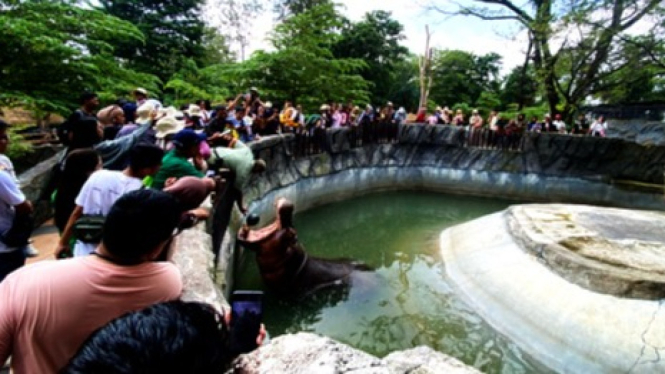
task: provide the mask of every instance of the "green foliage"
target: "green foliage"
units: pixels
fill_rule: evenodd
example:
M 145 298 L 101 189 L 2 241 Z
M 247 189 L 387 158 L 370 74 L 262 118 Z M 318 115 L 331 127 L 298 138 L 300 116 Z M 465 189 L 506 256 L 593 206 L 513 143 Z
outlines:
M 501 59 L 499 55 L 492 53 L 482 56 L 477 56 L 468 52 L 457 50 L 435 51 L 433 59 L 433 83 L 430 94 L 430 98 L 441 105 L 447 105 L 447 103 L 463 102 L 475 106 L 484 92 L 495 94 L 499 91 L 500 83 L 498 75 L 500 69 Z
M 472 111 L 475 108 L 473 108 L 468 104 L 463 102 L 461 103 L 457 103 L 453 105 L 453 106 L 449 108 L 454 111 L 461 110 L 468 118 L 468 116 Z
M 543 105 L 537 106 L 526 107 L 521 110 L 517 110 L 517 107 L 515 106 L 510 107 L 500 113 L 501 116 L 510 119 L 515 119 L 519 113 L 524 114 L 527 121 L 534 117 L 538 118 L 540 120 L 544 119 L 545 114 L 550 113 L 549 108 L 545 102 Z
M 135 34 L 144 35 L 143 41 L 135 38 L 114 38 L 112 42 L 115 48 L 114 55 L 126 62 L 127 66 L 137 71 L 157 76 L 163 82 L 167 82 L 175 73 L 180 71 L 192 59 L 197 62 L 209 59 L 210 55 L 206 55 L 206 47 L 204 43 L 205 28 L 200 12 L 200 7 L 204 4 L 204 0 L 98 0 L 100 8 L 106 13 L 127 21 L 136 26 L 139 31 Z
M 399 97 L 390 96 L 396 76 L 401 73 L 395 70 L 408 57 L 408 49 L 399 43 L 404 40 L 403 27 L 399 22 L 391 18 L 391 12 L 376 11 L 366 14 L 362 21 L 355 23 L 346 23 L 339 40 L 333 47 L 333 52 L 336 58 L 352 58 L 364 60 L 368 67 L 361 70 L 362 77 L 373 84 L 369 91 L 374 102 L 383 105 L 388 101 L 398 101 Z
M 387 99 L 392 101 L 395 105 L 405 107 L 407 111 L 416 112 L 420 95 L 417 77 L 418 75 L 418 64 L 417 57 L 413 56 L 408 56 L 410 58 L 397 62 L 387 78 L 389 85 L 386 92 Z
M 271 36 L 274 52 L 258 51 L 248 60 L 226 70 L 226 77 L 243 85 L 232 88 L 245 89 L 250 85 L 260 87 L 264 95 L 278 102 L 289 100 L 300 103 L 309 110 L 316 110 L 321 103 L 331 101 L 369 101 L 368 83 L 357 73 L 367 65 L 360 59 L 346 58 L 334 58 L 330 48 L 337 42 L 342 24 L 340 16 L 332 4 L 325 4 L 313 8 L 303 13 L 290 17 L 276 27 Z
M 539 88 L 533 67 L 531 65 L 524 71 L 523 66 L 520 66 L 513 68 L 504 80 L 503 86 L 500 97 L 501 101 L 505 107 L 510 104 L 516 104 L 516 106 L 533 106 L 536 102 Z
M 227 38 L 219 33 L 214 28 L 206 27 L 203 34 L 202 43 L 204 53 L 202 57 L 199 61 L 200 65 L 204 67 L 221 64 L 229 63 L 233 62 L 235 56 L 229 49 Z
M 230 92 L 225 86 L 224 77 L 221 70 L 225 67 L 222 64 L 212 65 L 202 69 L 198 69 L 194 61 L 190 60 L 185 66 L 168 81 L 164 87 L 168 101 L 177 106 L 189 103 L 201 99 L 207 99 L 213 102 L 222 102 Z
M 276 15 L 279 20 L 283 20 L 291 16 L 301 14 L 317 6 L 329 4 L 333 4 L 331 0 L 274 0 L 274 11 Z
M 15 160 L 19 159 L 35 151 L 32 144 L 25 140 L 23 136 L 17 132 L 29 126 L 30 125 L 15 125 L 8 127 L 8 134 L 11 140 L 6 154 L 10 159 Z
M 79 7 L 66 1 L 35 1 L 22 2 L 14 1 L 0 1 L 0 51 L 0 102 L 0 106 L 19 106 L 29 109 L 66 114 L 77 105 L 78 95 L 86 89 L 112 93 L 139 82 L 150 82 L 152 77 L 132 71 L 113 60 L 113 41 L 119 39 L 140 43 L 144 40 L 137 27 L 96 10 Z
M 477 101 L 476 100 L 475 106 L 486 109 L 493 110 L 498 110 L 501 106 L 501 101 L 497 94 L 487 91 L 481 92 L 481 94 Z

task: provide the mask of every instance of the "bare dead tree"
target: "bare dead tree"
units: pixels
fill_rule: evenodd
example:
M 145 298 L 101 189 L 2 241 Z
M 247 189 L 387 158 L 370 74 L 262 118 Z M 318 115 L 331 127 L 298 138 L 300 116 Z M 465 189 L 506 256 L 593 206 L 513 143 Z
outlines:
M 469 16 L 488 21 L 514 21 L 529 32 L 533 50 L 531 59 L 552 113 L 556 112 L 559 105 L 563 100 L 563 114 L 568 115 L 593 92 L 598 80 L 627 66 L 619 64 L 607 64 L 616 46 L 617 39 L 629 29 L 647 16 L 660 17 L 659 22 L 663 21 L 658 8 L 663 0 L 619 0 L 601 1 L 551 0 L 532 0 L 520 5 L 510 0 L 474 0 L 470 3 L 462 3 L 455 0 L 447 1 L 447 5 L 441 6 L 439 1 L 434 0 L 427 8 L 448 16 Z M 567 34 L 579 30 L 583 36 L 576 43 L 567 39 Z M 563 46 L 559 44 L 561 39 L 565 40 Z
M 424 55 L 420 57 L 419 63 L 420 77 L 420 92 L 419 109 L 427 106 L 428 98 L 433 79 L 432 68 L 432 63 L 433 51 L 430 47 L 431 32 L 428 25 L 425 26 L 426 34 L 426 46 Z

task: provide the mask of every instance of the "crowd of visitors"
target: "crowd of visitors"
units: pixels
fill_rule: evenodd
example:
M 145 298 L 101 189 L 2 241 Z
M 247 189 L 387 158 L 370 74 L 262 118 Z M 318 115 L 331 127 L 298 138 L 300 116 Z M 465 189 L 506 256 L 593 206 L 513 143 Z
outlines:
M 235 176 L 223 198 L 245 215 L 247 211 L 242 193 L 252 175 L 266 170 L 266 163 L 256 158 L 246 143 L 270 135 L 291 133 L 317 139 L 325 137 L 326 130 L 347 127 L 358 129 L 392 129 L 411 122 L 465 127 L 466 143 L 514 146 L 517 138 L 528 131 L 581 135 L 605 136 L 607 125 L 601 116 L 590 125 L 583 115 L 569 127 L 559 114 L 527 120 L 523 114 L 511 119 L 493 110 L 486 119 L 476 110 L 466 113 L 439 107 L 429 115 L 424 108 L 412 116 L 402 107 L 396 109 L 391 101 L 379 108 L 331 102 L 322 105 L 316 114 L 305 115 L 301 106 L 287 100 L 279 111 L 254 88 L 213 107 L 206 99 L 177 108 L 165 106 L 145 89 L 136 88 L 132 100 L 124 100 L 100 109 L 97 94 L 82 94 L 79 107 L 57 131 L 66 148 L 65 157 L 55 166 L 47 192 L 55 206 L 55 223 L 61 234 L 55 254 L 60 261 L 44 262 L 24 267 L 26 256 L 35 252 L 28 243 L 33 224 L 32 205 L 20 190 L 11 161 L 5 155 L 9 141 L 6 124 L 0 121 L 0 310 L 0 365 L 10 357 L 13 373 L 70 373 L 105 372 L 144 372 L 142 367 L 190 370 L 199 367 L 220 370 L 233 359 L 228 347 L 228 320 L 207 305 L 177 302 L 183 285 L 178 269 L 169 262 L 172 237 L 210 214 L 199 206 L 226 183 L 219 175 L 220 170 L 229 169 Z M 257 337 L 258 344 L 263 340 L 264 330 Z
M 190 105 L 183 110 L 164 106 L 140 88 L 133 91 L 134 101 L 122 101 L 97 111 L 100 102 L 94 93 L 81 95 L 81 105 L 58 130 L 66 147 L 65 158 L 53 169 L 52 180 L 55 222 L 61 234 L 54 256 L 61 261 L 50 261 L 24 266 L 33 224 L 31 204 L 21 192 L 10 161 L 4 154 L 9 140 L 6 123 L 0 122 L 0 255 L 0 366 L 10 357 L 13 373 L 98 372 L 110 360 L 106 348 L 122 344 L 142 347 L 135 352 L 127 349 L 115 351 L 113 365 L 128 364 L 122 372 L 144 372 L 141 368 L 174 367 L 174 363 L 192 368 L 202 365 L 206 372 L 222 372 L 233 356 L 228 343 L 227 322 L 207 305 L 179 303 L 155 304 L 177 300 L 182 290 L 181 273 L 170 261 L 171 238 L 210 214 L 201 204 L 226 184 L 217 176 L 218 170 L 229 169 L 236 177 L 230 193 L 216 198 L 233 199 L 243 214 L 242 190 L 252 174 L 265 171 L 265 162 L 257 159 L 243 141 L 251 141 L 256 136 L 246 121 L 266 109 L 255 89 L 230 103 L 234 111 L 219 108 L 211 114 L 205 101 Z M 166 337 L 174 339 L 164 352 L 140 351 L 152 343 L 162 345 Z M 126 313 L 130 313 L 97 333 L 82 347 L 91 334 Z M 132 361 L 131 354 L 140 352 L 152 360 L 137 356 L 144 366 Z M 187 356 L 193 346 L 205 347 L 198 356 Z M 174 317 L 170 320 L 157 318 L 159 314 Z M 265 334 L 262 330 L 257 337 L 258 343 Z

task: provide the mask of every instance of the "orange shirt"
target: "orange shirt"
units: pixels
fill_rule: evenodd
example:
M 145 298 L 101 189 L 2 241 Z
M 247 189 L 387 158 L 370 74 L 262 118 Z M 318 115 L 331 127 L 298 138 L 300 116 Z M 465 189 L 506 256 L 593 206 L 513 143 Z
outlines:
M 181 274 L 174 264 L 165 262 L 149 262 L 135 266 L 123 267 L 112 264 L 94 256 L 87 256 L 68 260 L 42 262 L 24 267 L 10 274 L 0 285 L 0 363 L 4 363 L 8 357 L 12 356 L 12 369 L 15 374 L 55 373 L 66 364 L 92 332 L 125 313 L 142 309 L 155 303 L 177 299 L 182 291 Z

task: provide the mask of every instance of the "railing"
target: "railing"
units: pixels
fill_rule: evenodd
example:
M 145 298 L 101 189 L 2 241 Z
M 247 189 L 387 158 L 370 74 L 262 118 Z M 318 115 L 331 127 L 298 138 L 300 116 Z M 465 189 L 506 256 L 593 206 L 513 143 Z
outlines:
M 392 123 L 373 123 L 364 125 L 343 127 L 335 129 L 315 128 L 301 128 L 286 132 L 294 134 L 294 140 L 290 145 L 291 155 L 296 158 L 300 158 L 323 153 L 335 153 L 353 148 L 376 144 L 387 144 L 398 143 L 405 137 L 404 133 L 408 131 L 410 124 L 400 125 Z M 493 131 L 487 128 L 475 129 L 458 126 L 436 125 L 431 127 L 433 131 L 441 129 L 445 129 L 454 134 L 451 145 L 463 148 L 493 149 L 516 152 L 522 152 L 524 144 L 523 137 L 525 136 L 523 132 Z

